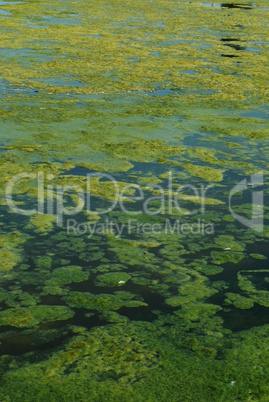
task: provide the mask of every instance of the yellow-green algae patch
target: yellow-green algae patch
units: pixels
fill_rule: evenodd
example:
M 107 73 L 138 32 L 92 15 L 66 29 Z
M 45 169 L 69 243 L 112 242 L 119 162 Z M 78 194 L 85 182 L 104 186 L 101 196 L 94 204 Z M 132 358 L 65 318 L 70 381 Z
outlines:
M 22 246 L 29 237 L 17 231 L 14 231 L 0 236 L 0 271 L 3 272 L 10 270 L 22 261 L 22 255 L 23 253 Z
M 262 104 L 266 99 L 266 89 L 263 85 L 268 74 L 266 59 L 269 50 L 265 44 L 267 37 L 263 23 L 268 13 L 267 8 L 262 8 L 262 1 L 250 11 L 232 10 L 232 16 L 228 8 L 215 7 L 210 10 L 197 0 L 191 3 L 169 3 L 169 8 L 163 0 L 158 0 L 152 8 L 143 3 L 138 3 L 136 15 L 131 1 L 117 3 L 117 12 L 111 20 L 112 6 L 103 0 L 95 7 L 94 17 L 83 2 L 68 6 L 69 12 L 73 12 L 78 20 L 77 24 L 67 23 L 67 16 L 61 15 L 60 7 L 48 13 L 47 3 L 26 3 L 23 8 L 9 5 L 9 9 L 13 12 L 12 18 L 2 18 L 2 49 L 8 49 L 11 54 L 13 49 L 20 49 L 26 53 L 24 59 L 18 59 L 15 53 L 9 58 L 7 52 L 1 63 L 2 76 L 14 85 L 19 85 L 23 82 L 33 89 L 37 87 L 47 93 L 82 94 L 103 92 L 107 93 L 123 91 L 147 91 L 151 93 L 162 83 L 163 88 L 174 88 L 185 95 L 182 101 L 190 104 L 202 102 L 197 95 L 197 90 L 202 92 L 205 101 L 216 105 L 222 102 L 231 103 L 244 102 L 255 90 L 257 103 Z M 245 48 L 237 52 L 219 39 L 221 32 L 223 36 L 232 35 L 240 40 Z M 31 39 L 26 35 L 23 15 L 28 14 L 27 26 L 31 31 Z M 38 20 L 43 29 L 32 27 L 33 19 Z M 257 54 L 246 47 L 248 42 L 257 50 Z M 206 31 L 197 29 L 201 24 L 201 14 Z M 233 56 L 235 51 L 238 59 L 222 56 Z M 33 58 L 31 52 L 38 54 L 38 58 Z M 137 14 L 144 15 L 141 20 Z M 59 77 L 66 77 L 58 82 Z M 236 17 L 237 25 L 232 17 Z M 255 43 L 258 36 L 259 44 Z M 89 61 L 88 54 L 92 56 Z
M 251 298 L 247 298 L 243 296 L 237 294 L 231 293 L 226 293 L 227 300 L 226 298 L 225 302 L 228 304 L 233 304 L 236 308 L 243 309 L 250 309 L 253 307 L 254 303 L 254 302 Z
M 216 169 L 206 166 L 197 166 L 190 164 L 184 164 L 183 167 L 192 175 L 196 177 L 201 178 L 207 181 L 212 182 L 221 182 L 223 179 L 223 171 L 225 170 Z
M 43 233 L 45 234 L 53 230 L 53 223 L 55 223 L 57 218 L 56 217 L 55 215 L 49 214 L 35 214 L 30 220 L 31 225 L 35 226 L 34 227 L 36 232 Z
M 20 328 L 23 327 L 29 328 L 42 323 L 52 322 L 60 320 L 67 320 L 73 317 L 74 315 L 73 311 L 69 308 L 65 306 L 50 306 L 40 305 L 27 308 L 15 308 L 5 310 L 0 312 L 0 326 L 11 326 Z

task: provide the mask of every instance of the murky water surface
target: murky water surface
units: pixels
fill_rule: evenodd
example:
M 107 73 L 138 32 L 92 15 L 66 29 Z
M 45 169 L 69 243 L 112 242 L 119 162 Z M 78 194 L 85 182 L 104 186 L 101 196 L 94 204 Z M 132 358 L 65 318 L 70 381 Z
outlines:
M 7 401 L 232 401 L 268 401 L 269 314 L 268 223 L 269 216 L 268 45 L 268 1 L 223 3 L 163 1 L 59 1 L 1 1 L 0 95 L 1 120 L 0 133 L 0 329 L 1 375 L 0 400 Z

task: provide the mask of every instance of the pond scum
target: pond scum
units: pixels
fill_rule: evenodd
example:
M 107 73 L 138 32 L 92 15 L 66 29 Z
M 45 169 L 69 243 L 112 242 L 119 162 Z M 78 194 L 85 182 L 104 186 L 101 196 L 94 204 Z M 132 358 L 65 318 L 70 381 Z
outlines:
M 200 402 L 269 401 L 269 345 L 268 190 L 269 158 L 268 103 L 269 1 L 214 2 L 159 0 L 153 2 L 138 0 L 61 1 L 0 1 L 1 38 L 0 79 L 1 124 L 0 129 L 0 353 L 0 401 L 67 401 Z M 7 184 L 18 174 L 27 173 L 33 175 L 17 182 L 13 189 L 13 199 L 18 208 L 28 209 L 36 207 L 38 195 L 35 176 L 41 171 L 45 178 L 45 191 L 52 206 L 56 196 L 48 190 L 57 186 L 79 186 L 86 192 L 86 173 L 103 172 L 116 178 L 120 189 L 130 186 L 122 198 L 131 212 L 140 208 L 139 202 L 128 202 L 139 186 L 151 199 L 150 208 L 155 212 L 163 204 L 160 213 L 129 215 L 117 207 L 104 216 L 83 210 L 75 218 L 90 225 L 103 224 L 107 218 L 114 225 L 128 225 L 130 217 L 139 225 L 160 225 L 158 231 L 136 233 L 124 230 L 118 237 L 112 229 L 78 235 L 74 229 L 68 232 L 66 218 L 60 227 L 54 213 L 19 215 L 10 209 L 5 195 Z M 264 172 L 264 230 L 248 229 L 235 219 L 228 209 L 229 192 L 239 182 L 258 172 Z M 207 192 L 203 210 L 199 210 L 200 198 L 191 191 L 178 193 L 181 208 L 166 208 L 168 201 L 160 198 L 161 188 L 167 188 L 168 175 L 173 175 L 175 193 L 178 185 L 214 186 Z M 90 185 L 96 210 L 113 202 L 114 188 L 110 181 L 95 177 Z M 251 218 L 251 188 L 247 197 L 241 192 L 234 197 L 233 212 Z M 178 232 L 175 225 L 178 219 L 189 225 L 202 221 L 215 229 L 208 234 Z M 69 208 L 76 202 L 76 194 L 69 193 Z

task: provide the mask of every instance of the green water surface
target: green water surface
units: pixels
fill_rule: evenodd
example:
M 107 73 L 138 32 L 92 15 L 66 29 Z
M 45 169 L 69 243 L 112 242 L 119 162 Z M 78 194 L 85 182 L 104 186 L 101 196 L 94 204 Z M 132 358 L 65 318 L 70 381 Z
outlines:
M 269 1 L 212 3 L 193 1 L 156 0 L 40 1 L 0 1 L 0 104 L 1 114 L 0 137 L 0 401 L 67 401 L 200 402 L 269 401 L 269 270 L 268 266 L 269 172 L 268 88 L 269 64 Z M 90 194 L 91 208 L 81 207 L 77 214 L 59 216 L 61 191 L 65 186 L 64 207 L 70 211 L 79 205 L 78 193 Z M 44 201 L 39 212 L 28 215 L 15 210 L 36 209 L 42 196 L 37 187 L 38 177 L 42 182 Z M 230 192 L 245 179 L 246 186 L 232 196 L 232 212 L 229 207 Z M 7 191 L 15 177 L 19 178 L 12 187 L 13 211 Z M 112 178 L 116 181 L 120 194 L 114 206 L 115 190 Z M 252 205 L 258 191 L 262 203 Z M 89 173 L 91 177 L 90 189 L 86 186 Z M 74 219 L 72 230 L 67 219 Z

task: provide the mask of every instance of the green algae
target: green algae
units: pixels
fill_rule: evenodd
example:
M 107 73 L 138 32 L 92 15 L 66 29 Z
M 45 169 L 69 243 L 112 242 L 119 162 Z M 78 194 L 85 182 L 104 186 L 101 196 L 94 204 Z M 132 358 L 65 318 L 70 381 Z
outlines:
M 99 318 L 113 324 L 89 330 L 78 326 L 72 329 L 75 336 L 37 361 L 34 355 L 13 359 L 3 358 L 0 400 L 82 400 L 102 401 L 211 400 L 268 400 L 268 325 L 233 334 L 222 327 L 221 306 L 211 304 L 215 292 L 226 290 L 225 303 L 239 309 L 250 309 L 254 302 L 268 308 L 268 292 L 258 286 L 255 272 L 240 271 L 238 278 L 240 294 L 232 293 L 229 282 L 210 282 L 204 277 L 221 273 L 223 263 L 240 263 L 248 255 L 247 244 L 254 243 L 258 237 L 244 228 L 240 229 L 226 208 L 229 189 L 248 174 L 268 168 L 268 130 L 265 115 L 268 49 L 264 21 L 268 13 L 263 2 L 239 9 L 194 1 L 190 3 L 169 3 L 159 0 L 152 6 L 142 2 L 118 2 L 116 7 L 102 0 L 95 6 L 94 15 L 86 3 L 66 4 L 29 2 L 22 7 L 10 4 L 5 6 L 13 16 L 1 19 L 2 59 L 1 104 L 2 114 L 0 159 L 1 205 L 6 216 L 5 186 L 14 175 L 26 172 L 36 173 L 39 169 L 55 177 L 45 185 L 76 185 L 86 191 L 86 173 L 93 171 L 130 173 L 119 175 L 119 190 L 131 185 L 120 200 L 128 202 L 138 184 L 153 195 L 159 195 L 158 190 L 150 187 L 167 178 L 167 169 L 178 172 L 176 184 L 199 184 L 204 180 L 222 184 L 204 200 L 208 214 L 199 218 L 215 221 L 217 232 L 214 238 L 166 233 L 134 235 L 135 239 L 117 238 L 113 235 L 86 237 L 67 236 L 64 230 L 54 236 L 55 217 L 44 215 L 23 218 L 19 225 L 14 214 L 9 214 L 10 226 L 1 225 L 0 254 L 3 309 L 0 314 L 3 324 L 35 331 L 38 324 L 67 320 L 82 309 L 97 311 Z M 104 285 L 130 272 L 132 277 L 128 284 L 134 293 L 117 291 L 107 295 L 69 291 L 69 286 L 89 279 L 89 272 L 99 275 L 88 286 L 103 280 Z M 14 203 L 22 208 L 35 203 L 37 196 L 36 182 L 22 179 L 14 188 Z M 146 319 L 156 297 L 163 297 L 167 306 L 156 314 L 156 323 L 134 321 L 115 312 L 124 307 L 139 309 L 138 319 Z M 92 177 L 91 192 L 101 209 L 103 200 L 114 201 L 115 189 L 109 181 Z M 178 197 L 183 204 L 180 214 L 173 208 L 170 215 L 192 221 L 190 203 L 201 204 L 201 197 L 181 193 Z M 53 303 L 60 299 L 75 310 L 62 306 L 40 306 L 40 290 Z M 236 37 L 244 49 L 238 50 L 226 46 L 223 37 Z M 139 223 L 163 223 L 163 217 L 140 215 Z M 233 210 L 251 217 L 251 205 L 241 205 Z M 121 223 L 130 217 L 114 211 L 110 216 Z M 66 208 L 78 201 L 70 192 Z M 82 212 L 91 223 L 97 220 L 96 215 Z M 24 228 L 35 236 L 28 243 Z M 179 309 L 171 316 L 166 312 L 170 307 Z M 20 290 L 22 286 L 30 287 L 29 293 Z M 147 297 L 147 304 L 136 292 Z M 268 235 L 266 227 L 260 239 Z M 235 53 L 237 57 L 222 57 Z M 258 52 L 249 50 L 253 45 Z M 89 317 L 86 326 L 95 316 Z
M 206 285 L 206 278 L 194 272 L 192 274 L 196 279 L 195 281 L 184 283 L 178 288 L 178 295 L 173 296 L 166 299 L 165 303 L 173 307 L 183 306 L 188 304 L 197 302 L 198 300 L 202 300 L 211 296 L 218 292 L 212 288 L 211 288 Z
M 57 287 L 54 283 L 52 284 L 48 284 L 48 285 L 43 287 L 42 291 L 42 295 L 45 296 L 49 295 L 56 296 L 63 296 L 67 294 L 68 292 L 68 290 L 63 288 L 64 287 L 58 286 Z
M 22 261 L 22 251 L 21 247 L 27 240 L 28 236 L 23 236 L 21 232 L 15 231 L 11 231 L 11 232 L 0 236 L 0 271 L 2 272 L 9 271 L 18 264 Z
M 130 292 L 124 291 L 115 291 L 114 294 L 118 297 L 123 300 L 132 300 L 136 295 Z
M 255 276 L 261 274 L 265 276 L 268 272 L 267 270 L 241 270 L 237 275 L 238 281 L 238 285 L 243 292 L 245 292 L 252 301 L 262 306 L 267 307 L 269 306 L 269 291 L 264 289 L 264 285 L 260 290 L 255 283 Z M 267 282 L 266 277 L 264 279 L 265 284 Z
M 2 250 L 1 252 L 0 250 L 0 257 L 1 271 L 8 271 L 21 261 L 20 257 L 18 254 L 7 250 L 7 251 Z
M 56 218 L 54 215 L 50 214 L 38 214 L 34 216 L 30 219 L 31 226 L 32 224 L 36 232 L 41 233 L 47 234 L 49 232 L 53 230 L 53 223 L 56 222 Z
M 105 320 L 109 323 L 123 323 L 123 324 L 128 322 L 128 318 L 121 315 L 113 311 L 104 311 L 101 316 L 101 318 Z
M 122 286 L 126 284 L 131 278 L 132 277 L 128 274 L 123 272 L 110 272 L 96 277 L 96 284 L 100 286 Z
M 27 328 L 32 327 L 38 324 L 38 321 L 34 319 L 29 310 L 25 308 L 20 308 L 16 309 L 10 309 L 3 311 L 0 312 L 0 322 L 2 326 L 11 326 Z
M 39 322 L 44 323 L 58 321 L 67 320 L 73 317 L 74 315 L 73 311 L 67 307 L 65 306 L 48 306 L 41 305 L 30 308 L 30 312 L 33 316 Z
M 39 297 L 36 295 L 33 296 L 28 293 L 21 290 L 15 290 L 7 292 L 6 290 L 2 289 L 1 288 L 0 294 L 0 298 L 1 302 L 4 302 L 7 307 L 17 308 L 21 307 L 25 307 L 34 306 L 39 302 Z
M 206 166 L 197 166 L 189 164 L 184 164 L 183 167 L 192 175 L 196 177 L 201 178 L 207 181 L 212 182 L 221 182 L 223 179 L 223 170 L 214 169 L 214 168 Z
M 98 267 L 94 269 L 93 270 L 94 274 L 95 272 L 102 273 L 109 273 L 112 269 L 117 269 L 117 271 L 120 271 L 125 269 L 125 266 L 122 264 L 113 263 L 113 265 L 109 264 L 104 264 L 98 265 Z
M 89 262 L 92 261 L 102 261 L 102 257 L 104 257 L 104 253 L 101 251 L 97 251 L 99 252 L 92 252 L 90 253 L 84 252 L 79 255 L 79 259 L 83 261 Z
M 148 305 L 147 303 L 137 300 L 129 300 L 125 302 L 125 307 L 130 308 L 147 307 Z
M 64 75 L 83 84 L 73 86 L 61 84 L 51 85 L 41 81 L 37 62 L 33 60 L 21 73 L 22 79 L 33 87 L 43 88 L 52 93 L 67 93 L 73 91 L 77 93 L 94 93 L 126 90 L 151 91 L 162 81 L 164 87 L 172 87 L 188 94 L 185 103 L 196 100 L 197 95 L 193 93 L 195 88 L 206 88 L 210 85 L 211 92 L 204 94 L 206 100 L 218 102 L 234 102 L 234 98 L 243 103 L 248 93 L 254 90 L 253 80 L 257 83 L 258 99 L 264 100 L 264 89 L 261 84 L 266 74 L 266 68 L 262 70 L 262 61 L 265 55 L 261 56 L 261 60 L 253 60 L 249 62 L 248 52 L 240 52 L 241 60 L 249 63 L 247 71 L 242 68 L 243 73 L 235 78 L 231 71 L 234 62 L 228 58 L 223 58 L 220 70 L 215 71 L 214 66 L 221 53 L 227 49 L 214 32 L 223 26 L 224 14 L 214 10 L 214 23 L 212 17 L 213 12 L 209 12 L 196 1 L 192 7 L 182 2 L 179 8 L 172 4 L 167 15 L 162 18 L 164 27 L 160 29 L 156 23 L 160 11 L 166 5 L 159 0 L 155 9 L 150 9 L 145 6 L 138 5 L 153 36 L 149 40 L 150 49 L 141 46 L 145 40 L 145 28 L 141 21 L 136 22 L 142 35 L 137 37 L 137 29 L 127 29 L 122 23 L 127 17 L 129 4 L 119 3 L 116 19 L 112 22 L 110 18 L 109 7 L 105 7 L 106 2 L 101 2 L 96 9 L 96 19 L 92 18 L 85 5 L 79 4 L 77 8 L 84 17 L 77 26 L 51 24 L 49 17 L 45 22 L 46 29 L 31 29 L 32 35 L 31 45 L 33 49 L 40 49 L 39 40 L 48 41 L 46 51 L 54 55 L 51 34 L 57 34 L 59 45 L 63 56 L 69 54 L 69 58 L 52 57 L 52 60 L 44 58 L 44 50 L 42 64 L 42 76 L 50 78 Z M 205 36 L 198 32 L 193 42 L 187 43 L 181 40 L 181 48 L 171 52 L 177 42 L 164 46 L 169 34 L 179 38 L 184 26 L 186 32 L 191 32 L 191 21 L 198 22 L 198 13 L 203 13 L 204 23 L 208 30 Z M 23 48 L 26 40 L 21 22 L 21 11 L 16 10 L 16 17 L 4 20 L 4 27 L 17 26 L 21 34 L 14 42 L 14 34 L 9 36 L 3 31 L 3 42 L 6 48 Z M 8 66 L 3 66 L 5 78 L 15 84 L 19 83 L 16 72 L 22 68 L 20 61 L 13 65 L 8 59 Z M 259 38 L 266 38 L 261 20 L 262 13 L 261 9 L 252 10 L 251 21 Z M 47 15 L 45 5 L 29 4 L 26 8 L 28 16 Z M 237 18 L 246 26 L 247 40 L 254 40 L 249 21 L 237 13 Z M 226 28 L 236 30 L 235 34 L 244 40 L 246 34 L 238 27 L 234 27 L 227 19 Z M 91 28 L 96 38 L 88 39 L 88 26 L 84 19 L 91 20 Z M 88 62 L 85 57 L 86 53 L 94 55 L 90 63 L 91 69 L 87 70 Z M 117 35 L 109 35 L 109 30 L 117 25 Z M 78 36 L 80 40 L 81 48 L 73 47 Z M 197 74 L 189 75 L 180 70 L 194 70 Z M 174 15 L 178 19 L 179 28 L 172 23 Z M 200 47 L 202 39 L 212 46 Z M 129 58 L 138 58 L 141 62 L 134 64 Z M 181 55 L 181 69 L 178 69 L 178 55 Z M 224 80 L 220 72 L 226 74 Z M 170 73 L 168 83 L 166 76 Z M 160 53 L 157 58 L 154 52 Z M 134 46 L 126 46 L 130 42 Z M 263 55 L 267 49 L 263 47 Z M 108 68 L 106 60 L 110 62 Z M 103 49 L 99 54 L 98 49 Z
M 42 368 L 37 362 L 34 373 L 30 368 L 30 365 L 24 369 L 18 369 L 17 376 L 13 370 L 13 374 L 17 377 L 18 388 L 21 387 L 20 378 L 24 371 L 26 376 L 25 385 L 32 383 L 32 394 L 40 398 L 48 398 L 48 393 L 49 383 L 53 385 L 54 392 L 57 399 L 63 397 L 64 393 L 70 394 L 71 399 L 75 398 L 82 399 L 89 386 L 92 391 L 92 397 L 94 400 L 100 396 L 101 389 L 95 388 L 97 381 L 104 377 L 100 384 L 106 384 L 109 393 L 114 399 L 119 391 L 122 398 L 130 386 L 130 385 L 140 380 L 151 372 L 157 369 L 159 365 L 156 351 L 148 345 L 146 341 L 139 338 L 137 332 L 132 325 L 120 323 L 121 324 L 112 324 L 106 327 L 105 331 L 101 328 L 94 329 L 88 333 L 82 329 L 78 335 L 74 336 L 60 353 L 54 353 Z M 24 386 L 16 396 L 22 397 L 26 397 Z M 56 385 L 58 381 L 64 382 L 63 393 L 60 387 Z M 113 390 L 113 378 L 118 383 L 117 390 Z M 41 382 L 38 388 L 36 388 L 36 380 L 38 376 Z M 70 384 L 75 381 L 73 384 L 74 392 L 71 391 Z M 0 391 L 5 394 L 6 390 L 4 386 Z M 77 387 L 77 376 L 81 379 Z M 150 333 L 150 329 L 145 331 Z M 124 392 L 119 390 L 123 388 Z
M 258 260 L 263 260 L 268 258 L 264 255 L 256 253 L 251 253 L 250 256 L 251 257 Z
M 236 308 L 243 309 L 249 309 L 253 307 L 254 303 L 254 302 L 251 298 L 247 298 L 233 293 L 226 293 L 226 298 L 227 296 L 226 303 L 229 304 L 233 304 Z
M 73 283 L 77 283 L 85 281 L 89 278 L 89 273 L 87 273 L 82 271 L 82 267 L 78 266 L 65 266 L 67 267 L 56 268 L 53 270 L 52 277 L 51 279 L 45 282 L 46 287 L 47 286 L 56 286 L 56 287 Z
M 154 267 L 154 263 L 158 263 L 158 258 L 152 253 L 148 252 L 146 246 L 145 248 L 145 243 L 139 244 L 141 243 L 123 239 L 118 239 L 113 236 L 109 236 L 108 243 L 109 243 L 110 251 L 116 253 L 118 258 L 121 263 L 126 263 L 131 266 L 141 265 L 145 267 L 150 266 Z M 136 247 L 133 246 L 136 245 Z
M 213 264 L 217 264 L 218 265 L 226 263 L 232 263 L 236 264 L 243 260 L 245 256 L 243 253 L 239 252 L 233 252 L 232 250 L 228 250 L 223 252 L 213 251 L 211 253 L 211 259 Z
M 79 308 L 83 308 L 91 310 L 103 311 L 108 310 L 108 311 L 113 310 L 117 310 L 121 308 L 124 304 L 124 302 L 116 296 L 108 294 L 104 294 L 94 295 L 90 293 L 86 292 L 69 292 L 67 296 L 64 297 L 65 302 L 71 307 Z
M 39 256 L 41 257 L 37 257 L 35 263 L 37 268 L 44 269 L 50 269 L 52 265 L 52 261 L 51 257 L 47 256 Z
M 236 398 L 246 399 L 251 393 L 256 400 L 259 395 L 266 395 L 268 390 L 266 365 L 268 345 L 268 325 L 261 328 L 255 328 L 250 331 L 244 331 L 232 338 L 230 346 L 224 351 L 221 359 L 214 359 L 217 350 L 226 344 L 225 339 L 219 332 L 209 331 L 207 341 L 203 343 L 204 336 L 195 337 L 191 334 L 185 339 L 177 332 L 171 334 L 167 328 L 155 332 L 155 327 L 147 324 L 124 324 L 111 324 L 105 328 L 92 329 L 88 334 L 83 328 L 79 330 L 61 352 L 55 353 L 43 362 L 19 366 L 13 361 L 13 369 L 5 373 L 3 377 L 1 391 L 2 395 L 15 395 L 24 399 L 29 396 L 30 400 L 37 398 L 47 399 L 52 388 L 57 400 L 63 399 L 67 394 L 73 400 L 77 399 L 82 400 L 87 394 L 89 388 L 93 390 L 92 398 L 96 401 L 109 393 L 111 399 L 123 401 L 130 398 L 143 400 L 145 391 L 148 397 L 154 399 L 169 393 L 171 398 L 176 400 L 179 394 L 188 399 L 195 397 L 199 400 L 202 395 L 209 400 L 214 398 L 230 400 Z M 260 362 L 262 370 L 253 370 L 253 364 Z M 190 381 L 192 386 L 187 388 L 184 379 Z M 9 389 L 9 383 L 14 383 L 15 388 Z M 253 381 L 259 382 L 259 386 L 253 386 Z M 29 391 L 29 385 L 31 385 L 31 397 Z M 115 377 L 117 382 L 110 382 Z M 175 327 L 180 328 L 178 322 Z M 168 376 L 163 374 L 170 372 Z M 249 359 L 252 355 L 251 364 Z M 231 386 L 233 380 L 235 385 Z
M 225 249 L 228 251 L 232 250 L 233 252 L 238 251 L 236 252 L 241 252 L 245 250 L 245 246 L 244 244 L 240 242 L 236 242 L 233 236 L 229 235 L 220 235 L 216 237 L 214 241 L 216 245 L 225 250 Z
M 206 276 L 215 275 L 216 275 L 222 272 L 223 270 L 223 268 L 219 266 L 213 265 L 208 265 L 208 264 L 204 266 L 199 266 L 198 264 L 197 270 L 202 273 L 206 275 Z
M 177 316 L 181 317 L 185 320 L 190 321 L 196 321 L 200 320 L 205 317 L 208 317 L 213 316 L 218 312 L 222 310 L 223 309 L 219 306 L 207 303 L 192 303 L 188 304 L 183 304 L 182 309 L 177 312 L 176 311 Z
M 10 326 L 22 328 L 30 328 L 39 324 L 39 323 L 43 323 L 52 322 L 60 320 L 67 320 L 73 317 L 74 314 L 72 310 L 67 307 L 63 306 L 48 306 L 40 305 L 27 308 L 14 308 L 5 310 L 0 312 L 0 325 L 5 326 Z

